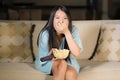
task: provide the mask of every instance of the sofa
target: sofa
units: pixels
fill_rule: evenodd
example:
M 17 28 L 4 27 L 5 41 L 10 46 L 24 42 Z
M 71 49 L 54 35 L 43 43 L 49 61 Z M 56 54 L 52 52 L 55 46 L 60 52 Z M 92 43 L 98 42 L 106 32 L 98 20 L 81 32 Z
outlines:
M 78 76 L 78 80 L 120 80 L 120 49 L 120 36 L 119 38 L 120 30 L 120 20 L 75 20 L 77 21 L 73 21 L 73 25 L 77 26 L 78 30 L 79 28 L 80 36 L 81 40 L 83 44 L 83 50 L 77 58 L 81 68 L 80 70 L 80 74 Z M 43 73 L 35 69 L 34 61 L 38 53 L 37 38 L 39 34 L 39 32 L 46 23 L 46 21 L 39 21 L 35 20 L 29 21 L 23 20 L 19 21 L 1 20 L 0 23 L 0 80 L 52 80 L 52 76 L 46 75 Z

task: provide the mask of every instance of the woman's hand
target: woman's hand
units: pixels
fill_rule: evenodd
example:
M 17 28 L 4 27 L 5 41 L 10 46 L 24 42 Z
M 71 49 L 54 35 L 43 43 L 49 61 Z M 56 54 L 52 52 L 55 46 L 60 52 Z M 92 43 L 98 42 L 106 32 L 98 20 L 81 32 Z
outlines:
M 68 27 L 69 26 L 64 23 L 62 23 L 58 22 L 56 27 L 56 31 L 59 33 L 65 34 L 68 30 L 69 31 Z
M 52 48 L 48 54 L 49 55 L 53 54 L 53 50 L 57 48 Z

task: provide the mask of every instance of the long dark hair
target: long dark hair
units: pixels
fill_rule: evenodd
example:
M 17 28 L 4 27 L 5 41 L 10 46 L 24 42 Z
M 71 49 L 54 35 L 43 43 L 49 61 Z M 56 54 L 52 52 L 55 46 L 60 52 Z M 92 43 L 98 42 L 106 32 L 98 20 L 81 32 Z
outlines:
M 71 15 L 69 9 L 68 9 L 64 6 L 55 6 L 51 12 L 50 16 L 48 21 L 41 31 L 41 33 L 45 31 L 46 29 L 48 31 L 49 35 L 49 39 L 47 40 L 49 40 L 48 44 L 49 46 L 49 50 L 51 50 L 51 48 L 58 48 L 59 47 L 57 42 L 56 33 L 56 32 L 53 25 L 54 18 L 56 11 L 60 9 L 61 10 L 66 13 L 67 17 L 68 17 L 69 23 L 68 27 L 71 33 L 72 29 L 72 22 Z M 65 49 L 69 49 L 67 42 L 65 40 L 65 46 L 64 44 L 65 48 L 64 46 Z M 63 36 L 64 38 L 64 35 Z

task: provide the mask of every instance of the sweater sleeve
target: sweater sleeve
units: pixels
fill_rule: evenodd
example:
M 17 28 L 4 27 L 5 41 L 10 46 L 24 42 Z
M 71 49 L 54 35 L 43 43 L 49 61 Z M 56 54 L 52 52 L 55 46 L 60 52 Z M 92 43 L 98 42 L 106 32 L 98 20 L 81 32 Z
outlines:
M 49 61 L 41 62 L 40 59 L 41 58 L 48 55 L 49 51 L 48 40 L 49 36 L 47 31 L 44 31 L 43 33 L 39 35 L 39 41 L 38 52 L 38 56 L 36 57 L 35 64 L 36 69 L 38 69 L 38 70 L 43 72 L 47 74 L 49 74 L 51 70 L 50 67 L 52 67 L 52 64 L 51 63 L 53 62 Z M 50 66 L 49 67 L 49 68 L 46 67 Z
M 77 28 L 78 27 L 73 26 L 72 31 L 72 35 L 74 39 L 80 48 L 81 51 L 83 51 L 82 40 L 81 42 L 79 31 Z

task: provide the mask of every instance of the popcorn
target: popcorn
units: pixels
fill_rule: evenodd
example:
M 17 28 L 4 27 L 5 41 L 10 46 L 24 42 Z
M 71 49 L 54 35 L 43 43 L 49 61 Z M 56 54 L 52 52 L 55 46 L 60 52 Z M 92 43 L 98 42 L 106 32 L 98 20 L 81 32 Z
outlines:
M 65 24 L 61 24 L 62 27 L 65 27 Z
M 54 56 L 59 59 L 63 59 L 67 58 L 69 54 L 69 50 L 65 49 L 61 50 L 55 49 L 53 51 Z

